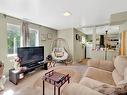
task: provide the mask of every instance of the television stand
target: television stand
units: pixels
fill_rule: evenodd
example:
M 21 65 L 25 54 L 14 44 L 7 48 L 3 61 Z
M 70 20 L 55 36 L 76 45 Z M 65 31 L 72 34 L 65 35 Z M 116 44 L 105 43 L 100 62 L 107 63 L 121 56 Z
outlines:
M 39 62 L 41 63 L 37 62 L 39 63 L 35 65 L 26 66 L 22 66 L 22 67 L 26 67 L 26 69 L 24 70 L 22 70 L 18 72 L 16 70 L 12 69 L 9 70 L 9 81 L 10 81 L 16 85 L 18 84 L 18 82 L 26 76 L 26 74 L 32 71 L 40 68 L 46 70 L 48 69 L 47 64 L 47 62 Z

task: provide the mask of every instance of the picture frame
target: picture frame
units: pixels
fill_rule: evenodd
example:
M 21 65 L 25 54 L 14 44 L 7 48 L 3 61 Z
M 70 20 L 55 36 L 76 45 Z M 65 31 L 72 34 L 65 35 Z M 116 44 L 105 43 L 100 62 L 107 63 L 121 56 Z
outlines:
M 48 34 L 41 34 L 41 39 L 42 41 L 46 41 L 47 35 Z
M 47 36 L 48 39 L 52 39 L 53 34 L 52 33 L 48 33 Z

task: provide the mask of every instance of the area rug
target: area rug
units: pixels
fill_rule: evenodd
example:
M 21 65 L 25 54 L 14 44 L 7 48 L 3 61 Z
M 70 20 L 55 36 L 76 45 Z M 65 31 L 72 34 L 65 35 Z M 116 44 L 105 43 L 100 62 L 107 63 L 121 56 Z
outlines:
M 69 74 L 71 77 L 70 82 L 77 82 L 77 84 L 80 80 L 82 76 L 82 73 L 85 72 L 85 68 L 81 67 L 83 68 L 75 66 L 74 66 L 61 66 L 63 67 L 54 68 L 55 71 L 65 74 Z M 43 88 L 42 85 L 42 77 L 41 77 L 37 80 L 36 81 L 33 86 L 37 91 L 38 89 L 38 93 L 40 89 L 41 93 Z M 45 85 L 46 90 L 45 93 L 47 95 L 52 95 L 53 93 L 53 85 L 50 84 L 46 82 Z M 61 92 L 62 90 L 67 84 L 68 83 L 64 84 L 61 88 Z
M 7 94 L 5 94 L 5 91 L 6 92 L 11 89 L 13 92 L 13 94 L 12 95 L 42 95 L 42 88 L 43 90 L 42 83 L 43 85 L 42 80 L 42 76 L 47 72 L 51 70 L 54 70 L 61 73 L 65 74 L 69 74 L 71 77 L 70 83 L 71 82 L 79 82 L 82 76 L 87 68 L 87 66 L 85 65 L 80 65 L 76 66 L 58 66 L 51 68 L 48 70 L 44 70 L 37 72 L 34 73 L 36 74 L 32 74 L 27 77 L 25 78 L 27 79 L 23 79 L 17 86 L 12 84 L 12 83 L 9 82 L 10 86 L 9 84 L 10 87 L 6 88 L 4 92 L 4 93 L 1 93 L 0 94 L 1 95 L 9 95 Z M 53 95 L 53 85 L 49 84 L 50 83 L 45 82 L 45 95 Z M 64 84 L 61 88 L 61 93 L 62 91 L 62 89 L 69 84 L 66 84 L 68 83 Z M 12 94 L 9 94 L 10 95 Z

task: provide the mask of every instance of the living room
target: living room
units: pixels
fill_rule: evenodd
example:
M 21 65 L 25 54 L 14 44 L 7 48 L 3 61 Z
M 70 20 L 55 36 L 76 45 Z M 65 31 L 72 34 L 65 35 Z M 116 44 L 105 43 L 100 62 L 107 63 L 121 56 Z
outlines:
M 127 93 L 126 85 L 127 85 L 126 77 L 127 49 L 127 11 L 126 13 L 127 8 L 126 5 L 127 1 L 114 0 L 110 1 L 103 0 L 103 1 L 98 0 L 94 1 L 83 0 L 77 1 L 79 0 L 61 1 L 57 0 L 53 1 L 43 1 L 39 0 L 35 1 L 34 0 L 30 1 L 21 0 L 17 1 L 2 0 L 0 4 L 0 95 L 43 95 L 58 95 L 77 95 L 123 95 Z M 49 77 L 51 73 L 52 77 Z

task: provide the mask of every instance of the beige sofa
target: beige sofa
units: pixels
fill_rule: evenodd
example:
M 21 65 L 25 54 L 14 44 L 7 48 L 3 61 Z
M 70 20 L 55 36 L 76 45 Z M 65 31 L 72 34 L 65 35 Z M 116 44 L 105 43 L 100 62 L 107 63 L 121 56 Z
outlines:
M 119 90 L 120 93 L 123 92 L 127 91 L 127 57 L 125 56 L 118 56 L 114 61 L 114 63 L 113 63 L 109 61 L 98 60 L 94 60 L 92 59 L 88 61 L 88 66 L 89 66 L 87 70 L 82 78 L 79 83 L 71 83 L 64 88 L 63 91 L 63 95 L 104 95 L 106 93 L 113 93 L 113 91 L 115 92 L 117 90 Z M 104 92 L 103 90 L 101 93 L 101 91 L 96 88 L 98 88 L 102 87 L 101 89 L 102 91 L 102 89 L 105 84 L 107 88 L 108 87 L 111 90 L 112 87 L 114 89 L 111 91 Z M 117 95 L 115 94 L 110 94 L 113 95 Z M 115 91 L 113 90 L 115 89 Z

